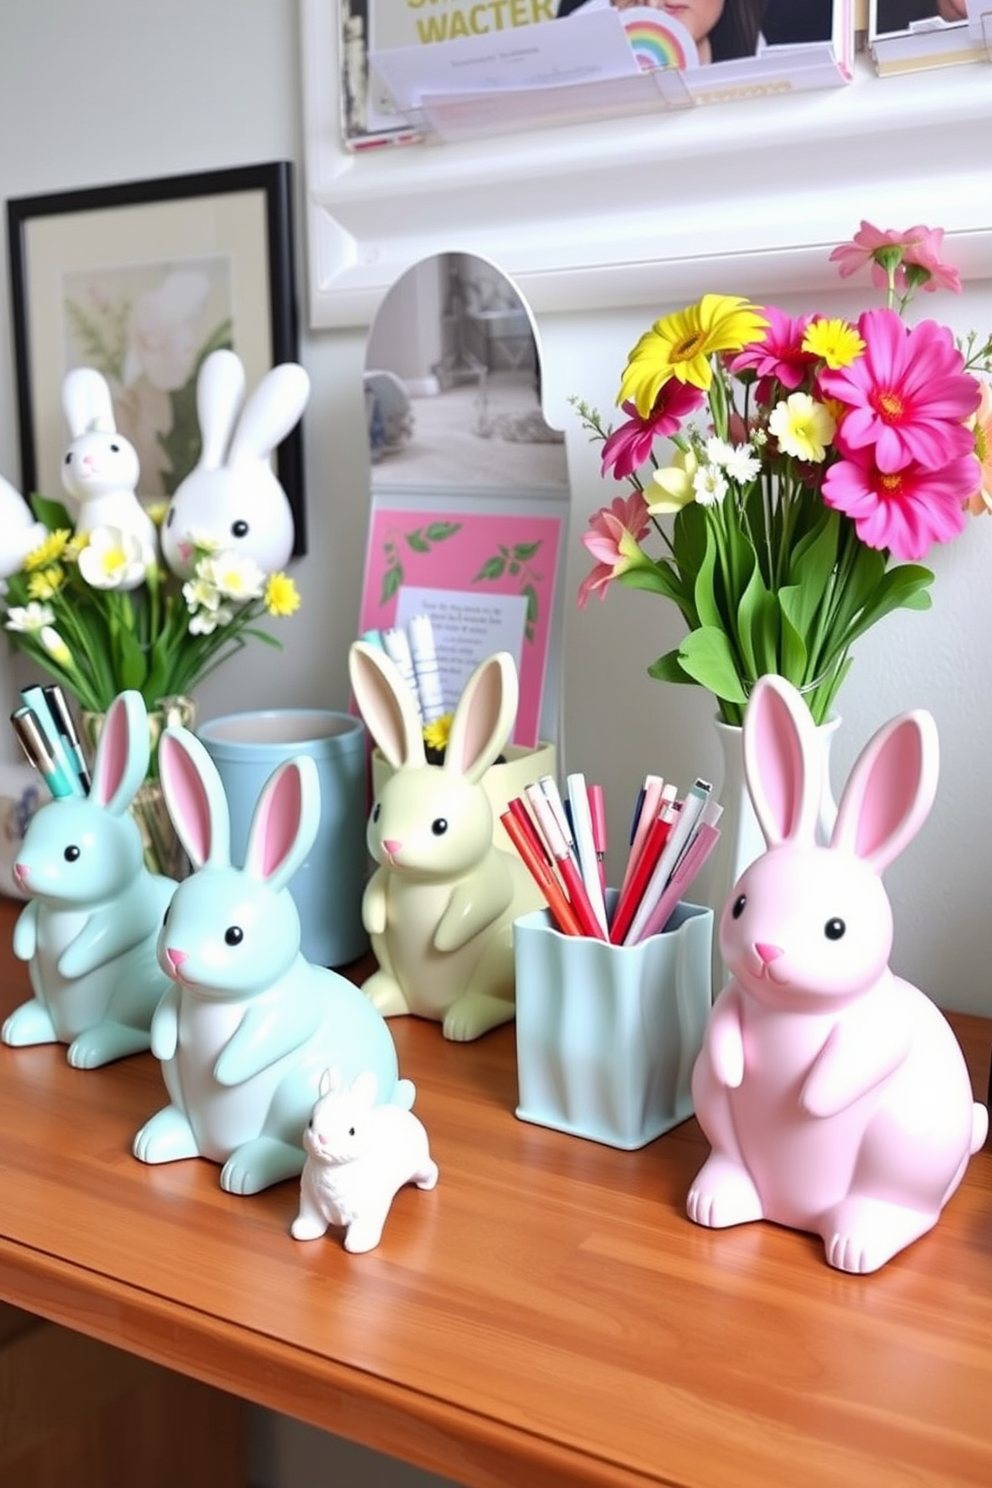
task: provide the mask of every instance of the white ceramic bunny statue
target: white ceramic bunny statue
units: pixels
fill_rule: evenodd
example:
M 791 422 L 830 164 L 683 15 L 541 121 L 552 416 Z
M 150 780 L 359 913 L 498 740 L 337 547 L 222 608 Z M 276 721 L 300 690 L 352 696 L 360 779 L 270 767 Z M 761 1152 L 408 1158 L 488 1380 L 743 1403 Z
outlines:
M 93 368 L 81 367 L 69 371 L 62 384 L 62 402 L 71 437 L 63 459 L 62 479 L 65 489 L 78 505 L 76 532 L 84 535 L 99 526 L 113 526 L 132 535 L 153 553 L 158 549 L 156 527 L 136 496 L 139 477 L 139 459 L 133 445 L 117 430 L 110 388 L 105 378 Z
M 20 570 L 26 556 L 48 538 L 48 530 L 44 524 L 35 520 L 28 504 L 17 490 L 0 475 L 0 581 Z
M 140 831 L 128 809 L 146 775 L 150 745 L 146 710 L 139 692 L 123 692 L 110 705 L 97 747 L 90 794 L 57 799 L 40 808 L 32 818 L 12 869 L 16 883 L 29 901 L 17 920 L 13 936 L 14 955 L 28 962 L 33 998 L 9 1014 L 0 1033 L 5 1044 L 19 1046 L 56 1042 L 67 1042 L 69 1063 L 87 1069 L 149 1048 L 151 1019 L 160 998 L 171 984 L 157 963 L 156 948 L 161 921 L 176 884 L 145 869 Z
M 821 1235 L 829 1264 L 847 1272 L 872 1272 L 933 1226 L 988 1133 L 988 1111 L 975 1101 L 963 1054 L 945 1017 L 927 996 L 889 970 L 894 917 L 880 876 L 925 821 L 936 792 L 939 758 L 936 725 L 927 711 L 906 712 L 881 728 L 860 754 L 843 791 L 829 844 L 818 845 L 815 832 L 823 769 L 808 708 L 797 690 L 777 676 L 765 676 L 752 690 L 743 725 L 745 779 L 768 849 L 745 870 L 728 898 L 720 923 L 720 950 L 733 975 L 711 1011 L 692 1083 L 695 1112 L 713 1151 L 691 1186 L 687 1213 L 700 1224 L 718 1228 L 763 1219 Z
M 309 397 L 310 383 L 305 369 L 297 363 L 282 363 L 268 371 L 244 402 L 246 375 L 241 359 L 232 351 L 221 348 L 204 358 L 197 380 L 197 409 L 202 445 L 199 462 L 175 490 L 161 533 L 164 560 L 176 574 L 189 578 L 195 559 L 194 537 L 208 539 L 218 549 L 251 558 L 266 572 L 281 570 L 291 557 L 295 537 L 292 507 L 271 465 L 271 453 L 299 422 Z
M 230 864 L 230 812 L 218 770 L 200 740 L 182 728 L 169 728 L 161 737 L 159 762 L 163 794 L 175 828 L 196 871 L 178 886 L 159 936 L 159 961 L 172 983 L 152 1023 L 152 1051 L 160 1061 L 170 1101 L 141 1128 L 133 1143 L 136 1157 L 153 1164 L 201 1156 L 223 1165 L 219 1181 L 226 1191 L 249 1195 L 303 1170 L 302 1136 L 325 1068 L 337 1067 L 348 1080 L 369 1069 L 375 1073 L 382 1099 L 409 1109 L 415 1094 L 412 1082 L 398 1079 L 396 1050 L 387 1025 L 359 989 L 343 976 L 307 961 L 300 951 L 301 922 L 288 885 L 312 847 L 320 816 L 319 779 L 314 761 L 304 755 L 279 766 L 263 787 L 251 821 L 243 869 Z
M 302 1139 L 307 1158 L 302 1173 L 299 1211 L 291 1226 L 291 1235 L 300 1241 L 322 1237 L 330 1225 L 345 1227 L 344 1248 L 353 1253 L 367 1252 L 378 1245 L 393 1199 L 400 1189 L 411 1182 L 424 1191 L 435 1188 L 439 1169 L 430 1154 L 427 1131 L 412 1111 L 376 1103 L 377 1085 L 375 1074 L 366 1070 L 345 1087 L 337 1070 L 327 1070 L 320 1079 L 319 1094 Z
M 492 844 L 492 808 L 480 780 L 506 744 L 515 720 L 518 694 L 516 669 L 509 653 L 495 653 L 474 670 L 457 705 L 443 764 L 427 764 L 419 714 L 411 692 L 394 663 L 381 649 L 359 640 L 350 648 L 349 663 L 353 693 L 369 732 L 394 770 L 373 806 L 367 830 L 368 848 L 377 865 L 363 896 L 363 921 L 379 966 L 362 989 L 385 1016 L 409 1013 L 441 1021 L 446 1038 L 469 1041 L 515 1016 L 513 920 L 544 905 L 539 891 L 520 858 Z

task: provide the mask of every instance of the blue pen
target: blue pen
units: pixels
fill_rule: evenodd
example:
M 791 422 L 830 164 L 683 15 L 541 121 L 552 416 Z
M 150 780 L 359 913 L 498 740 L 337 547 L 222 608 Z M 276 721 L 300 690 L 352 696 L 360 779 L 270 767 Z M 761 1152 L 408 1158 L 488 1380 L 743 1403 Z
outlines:
M 69 794 L 84 795 L 86 791 L 76 772 L 75 763 L 64 744 L 57 720 L 53 715 L 48 699 L 40 686 L 35 685 L 21 690 L 22 703 L 30 709 L 39 727 L 45 743 L 45 752 L 52 759 L 69 786 Z
M 633 844 L 645 799 L 646 793 L 645 787 L 643 785 L 639 790 L 630 826 L 629 837 L 629 847 Z
M 42 693 L 47 703 L 52 720 L 65 749 L 69 756 L 71 765 L 85 793 L 89 793 L 92 782 L 78 735 L 62 690 L 56 683 L 42 687 Z
M 60 799 L 79 794 L 50 751 L 47 739 L 33 710 L 25 705 L 10 715 L 15 734 L 28 761 L 41 774 L 53 797 Z

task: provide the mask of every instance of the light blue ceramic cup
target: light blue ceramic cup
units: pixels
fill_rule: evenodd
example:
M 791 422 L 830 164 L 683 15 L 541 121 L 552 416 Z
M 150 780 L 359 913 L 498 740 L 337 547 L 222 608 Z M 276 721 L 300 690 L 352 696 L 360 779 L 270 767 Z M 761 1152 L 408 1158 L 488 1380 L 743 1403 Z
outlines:
M 369 942 L 362 924 L 361 903 L 369 866 L 366 844 L 366 732 L 362 721 L 346 713 L 317 709 L 281 709 L 228 714 L 203 723 L 196 732 L 217 767 L 229 802 L 231 821 L 231 859 L 236 866 L 243 863 L 250 821 L 263 786 L 278 765 L 295 756 L 309 755 L 317 764 L 321 799 L 320 825 L 311 851 L 288 885 L 301 918 L 303 955 L 314 964 L 339 967 L 357 959 L 368 951 Z

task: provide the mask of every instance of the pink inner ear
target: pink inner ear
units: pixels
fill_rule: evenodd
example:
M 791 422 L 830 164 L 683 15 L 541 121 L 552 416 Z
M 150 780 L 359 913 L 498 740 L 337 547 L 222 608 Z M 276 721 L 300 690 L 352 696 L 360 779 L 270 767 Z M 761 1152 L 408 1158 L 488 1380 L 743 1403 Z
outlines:
M 128 761 L 128 731 L 126 710 L 123 702 L 115 701 L 107 712 L 100 737 L 96 773 L 92 793 L 102 806 L 107 805 L 121 784 Z
M 489 667 L 485 672 L 476 686 L 462 736 L 460 756 L 450 762 L 462 773 L 470 769 L 489 744 L 502 697 L 502 683 L 497 667 Z
M 298 769 L 288 768 L 281 771 L 273 786 L 264 792 L 258 808 L 258 818 L 252 829 L 250 850 L 255 871 L 264 879 L 268 879 L 285 861 L 296 840 L 302 809 L 302 794 Z
M 769 689 L 762 698 L 757 718 L 754 722 L 756 755 L 759 760 L 759 783 L 781 840 L 791 839 L 799 826 L 804 775 L 802 749 L 791 715 L 786 705 L 774 690 Z
M 195 865 L 205 863 L 209 859 L 212 840 L 211 817 L 207 795 L 198 772 L 184 749 L 164 735 L 160 745 L 159 760 L 160 774 L 170 794 L 170 806 L 186 838 L 191 857 Z
M 875 761 L 867 778 L 857 824 L 856 850 L 858 857 L 871 857 L 898 829 L 912 806 L 923 767 L 921 739 L 916 728 L 903 727 L 890 736 L 886 748 Z

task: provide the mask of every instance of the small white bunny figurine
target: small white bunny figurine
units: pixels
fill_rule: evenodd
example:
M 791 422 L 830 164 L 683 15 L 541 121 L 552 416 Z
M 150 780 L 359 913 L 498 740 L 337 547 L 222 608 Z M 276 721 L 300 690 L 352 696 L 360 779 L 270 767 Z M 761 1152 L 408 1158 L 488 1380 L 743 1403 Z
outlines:
M 338 1067 L 346 1079 L 372 1069 L 382 1099 L 409 1108 L 416 1093 L 411 1081 L 398 1079 L 396 1050 L 386 1022 L 351 980 L 307 961 L 300 950 L 301 922 L 288 885 L 309 854 L 321 818 L 319 778 L 314 760 L 303 755 L 278 766 L 262 789 L 250 826 L 243 869 L 230 864 L 230 811 L 218 770 L 199 738 L 179 727 L 165 730 L 159 747 L 160 778 L 169 815 L 196 871 L 178 886 L 158 938 L 159 963 L 172 981 L 152 1023 L 152 1051 L 160 1061 L 169 1100 L 137 1133 L 132 1150 L 139 1159 L 152 1165 L 200 1156 L 221 1164 L 220 1184 L 228 1193 L 251 1194 L 303 1170 L 302 1136 L 324 1069 Z
M 0 475 L 0 581 L 20 570 L 26 556 L 46 539 L 49 531 L 44 524 L 34 519 L 28 504 L 17 490 Z
M 367 844 L 377 866 L 364 893 L 363 918 L 379 968 L 362 988 L 384 1016 L 409 1013 L 441 1021 L 446 1038 L 462 1041 L 472 1040 L 515 1016 L 513 920 L 544 905 L 542 896 L 519 856 L 492 844 L 493 813 L 481 779 L 507 742 L 516 716 L 518 689 L 515 665 L 509 653 L 497 653 L 481 663 L 469 679 L 456 708 L 443 764 L 428 764 L 417 706 L 397 667 L 381 649 L 358 640 L 349 651 L 351 686 L 369 732 L 394 770 L 374 804 L 367 830 Z
M 688 1215 L 703 1226 L 722 1227 L 763 1219 L 821 1235 L 829 1264 L 847 1272 L 872 1272 L 934 1225 L 988 1132 L 988 1111 L 975 1101 L 964 1056 L 946 1019 L 929 997 L 889 970 L 894 918 L 880 875 L 920 828 L 935 798 L 939 747 L 934 719 L 922 709 L 899 716 L 880 729 L 858 757 L 843 791 L 829 844 L 815 840 L 823 766 L 809 709 L 797 690 L 778 676 L 764 676 L 750 694 L 743 727 L 745 777 L 767 848 L 744 872 L 729 896 L 720 921 L 720 949 L 733 976 L 713 1006 L 691 1083 L 696 1116 L 713 1149 L 688 1195 Z
M 33 998 L 16 1009 L 4 1022 L 0 1036 L 7 1045 L 21 1046 L 65 1042 L 69 1064 L 89 1069 L 149 1048 L 151 1019 L 159 1000 L 171 984 L 155 958 L 159 927 L 175 886 L 173 879 L 151 874 L 144 866 L 140 832 L 128 808 L 144 779 L 149 759 L 149 734 L 146 710 L 139 692 L 123 692 L 111 703 L 97 747 L 90 794 L 57 799 L 40 808 L 31 820 L 12 869 L 17 886 L 30 901 L 17 919 L 13 936 L 13 953 L 29 964 Z
M 243 405 L 246 377 L 242 361 L 232 350 L 218 349 L 204 359 L 197 380 L 197 409 L 202 442 L 200 460 L 176 488 L 162 528 L 162 552 L 169 568 L 182 577 L 190 577 L 195 560 L 195 538 L 209 541 L 220 551 L 231 551 L 254 560 L 266 573 L 281 570 L 291 558 L 295 538 L 291 505 L 271 466 L 271 453 L 299 422 L 309 397 L 310 383 L 305 369 L 297 363 L 281 363 L 266 373 Z
M 336 1069 L 325 1071 L 321 1078 L 319 1095 L 302 1138 L 307 1156 L 302 1174 L 299 1212 L 291 1226 L 291 1235 L 299 1241 L 320 1238 L 330 1225 L 345 1227 L 344 1248 L 353 1253 L 367 1252 L 378 1245 L 393 1199 L 400 1189 L 411 1182 L 424 1191 L 435 1188 L 439 1169 L 430 1155 L 427 1131 L 412 1111 L 376 1104 L 377 1082 L 373 1071 L 362 1072 L 345 1088 Z
M 136 496 L 139 477 L 139 460 L 133 445 L 117 431 L 110 388 L 105 378 L 93 368 L 82 367 L 71 370 L 62 383 L 62 402 L 71 437 L 62 465 L 62 479 L 65 489 L 78 505 L 77 534 L 85 534 L 100 526 L 115 527 L 138 538 L 153 554 L 157 549 L 156 527 Z

